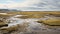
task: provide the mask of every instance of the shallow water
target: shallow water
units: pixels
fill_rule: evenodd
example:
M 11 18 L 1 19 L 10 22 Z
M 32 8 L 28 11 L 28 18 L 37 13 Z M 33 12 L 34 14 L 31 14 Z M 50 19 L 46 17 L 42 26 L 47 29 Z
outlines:
M 45 25 L 41 23 L 38 23 L 35 21 L 47 19 L 48 18 L 38 18 L 40 19 L 36 18 L 30 18 L 26 19 L 14 18 L 22 15 L 16 15 L 10 18 L 9 19 L 11 23 L 7 24 L 10 26 L 7 27 L 10 27 L 14 25 L 26 23 L 25 22 L 29 23 L 29 26 L 26 28 L 29 28 L 29 30 L 32 30 L 30 31 L 35 32 L 43 34 L 46 32 L 46 34 L 51 33 L 52 34 L 56 34 L 60 32 L 60 28 L 53 28 L 55 27 L 51 28 L 47 28 L 46 25 Z M 25 34 L 29 34 L 27 31 Z M 29 32 L 32 34 L 34 33 Z

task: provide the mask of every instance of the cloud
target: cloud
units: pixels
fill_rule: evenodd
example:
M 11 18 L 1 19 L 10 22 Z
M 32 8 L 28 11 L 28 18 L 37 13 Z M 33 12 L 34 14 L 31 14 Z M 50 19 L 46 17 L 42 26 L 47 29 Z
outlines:
M 3 1 L 0 1 L 0 8 L 6 8 L 11 9 L 15 9 L 28 10 L 59 10 L 60 8 L 60 0 L 7 0 Z M 2 3 L 1 4 L 1 2 L 2 2 Z M 3 3 L 4 2 L 6 3 Z
M 39 3 L 38 2 L 37 0 L 26 0 L 23 2 L 15 2 L 11 0 L 9 0 L 5 2 L 9 2 L 4 4 L 1 3 L 0 5 L 4 7 L 7 6 L 5 7 L 10 8 L 21 7 L 28 7 L 33 4 L 35 3 Z M 0 6 L 0 8 L 1 8 L 1 7 Z

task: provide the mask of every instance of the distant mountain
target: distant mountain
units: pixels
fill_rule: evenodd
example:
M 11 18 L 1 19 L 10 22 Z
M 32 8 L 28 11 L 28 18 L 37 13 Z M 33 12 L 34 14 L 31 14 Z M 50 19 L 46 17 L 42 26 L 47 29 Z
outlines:
M 0 9 L 0 11 L 10 11 L 7 9 Z
M 0 12 L 12 12 L 19 11 L 21 10 L 11 9 L 0 9 Z

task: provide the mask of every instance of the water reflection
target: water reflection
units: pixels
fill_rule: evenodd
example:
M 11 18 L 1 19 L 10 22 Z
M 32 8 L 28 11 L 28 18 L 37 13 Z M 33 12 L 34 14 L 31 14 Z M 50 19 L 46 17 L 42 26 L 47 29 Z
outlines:
M 10 22 L 8 27 L 13 26 L 13 25 L 22 24 L 26 22 L 29 23 L 29 26 L 27 27 L 28 28 L 28 30 L 26 30 L 27 32 L 24 33 L 24 34 L 36 34 L 37 31 L 37 34 L 39 34 L 40 32 L 42 32 L 42 34 L 44 34 L 46 32 L 46 34 L 48 33 L 51 33 L 54 34 L 55 33 L 55 34 L 60 31 L 60 28 L 55 28 L 53 27 L 53 28 L 49 28 L 45 25 L 41 23 L 38 23 L 35 21 L 42 20 L 42 19 L 47 19 L 47 18 L 39 18 L 39 19 L 36 19 L 36 18 L 20 19 L 20 18 L 14 18 L 17 17 L 17 15 L 10 18 L 9 20 L 11 21 L 11 23 Z M 30 33 L 33 32 L 33 33 Z M 19 15 L 18 15 L 19 16 Z M 21 16 L 21 15 L 20 15 Z M 29 32 L 29 33 L 28 33 Z M 35 32 L 35 33 L 34 32 Z M 56 32 L 56 33 L 55 32 Z

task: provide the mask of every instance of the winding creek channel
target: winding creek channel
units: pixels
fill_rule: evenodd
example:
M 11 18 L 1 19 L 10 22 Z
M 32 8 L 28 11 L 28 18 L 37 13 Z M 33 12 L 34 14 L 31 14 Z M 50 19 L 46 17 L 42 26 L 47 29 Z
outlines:
M 35 33 L 27 32 L 24 34 L 37 34 L 38 33 L 39 34 L 59 34 L 60 32 L 60 27 L 58 28 L 53 28 L 55 27 L 51 28 L 48 28 L 47 25 L 45 25 L 41 23 L 37 23 L 38 20 L 47 19 L 50 17 L 46 18 L 29 18 L 25 19 L 17 18 L 15 17 L 21 16 L 23 15 L 16 15 L 14 16 L 9 18 L 10 22 L 8 25 L 8 27 L 10 27 L 18 24 L 22 24 L 26 22 L 27 23 L 29 23 L 29 26 L 27 28 L 33 32 L 38 32 L 36 33 Z

